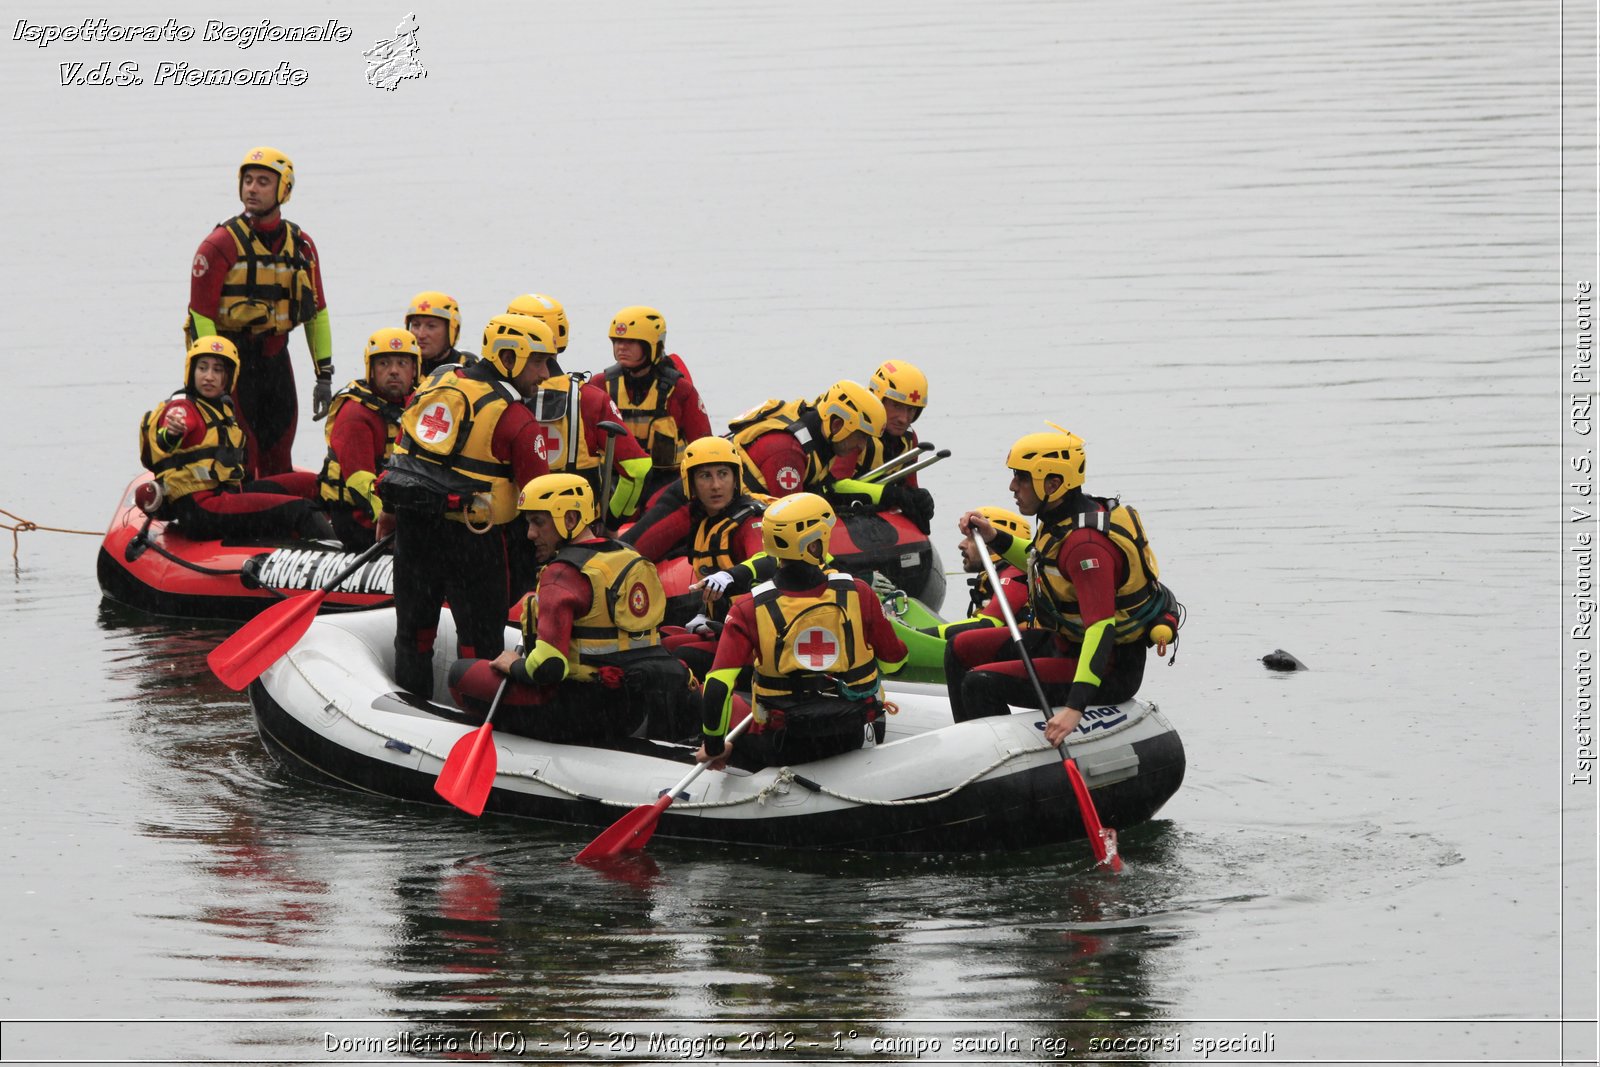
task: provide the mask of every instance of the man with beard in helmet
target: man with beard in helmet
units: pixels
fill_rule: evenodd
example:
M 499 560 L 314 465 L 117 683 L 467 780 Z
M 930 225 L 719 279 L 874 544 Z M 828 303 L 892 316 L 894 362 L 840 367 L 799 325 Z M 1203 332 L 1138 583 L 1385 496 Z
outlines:
M 976 510 L 961 517 L 960 529 L 982 540 L 985 548 L 1027 571 L 1033 624 L 1021 634 L 1045 693 L 1057 711 L 1046 721 L 1045 740 L 1056 746 L 1073 732 L 1089 704 L 1116 704 L 1135 696 L 1142 682 L 1146 648 L 1153 644 L 1163 651 L 1181 623 L 1182 608 L 1158 579 L 1156 562 L 1137 511 L 1115 499 L 1093 497 L 1083 491 L 1086 463 L 1084 442 L 1072 433 L 1057 431 L 1025 435 L 1012 446 L 1006 462 L 1012 473 L 1010 488 L 1021 516 L 1035 516 L 1036 530 L 1030 544 Z M 1034 708 L 1038 700 L 1007 628 L 963 632 L 946 645 L 945 667 L 954 720 L 1009 714 L 1012 706 Z
M 601 374 L 603 386 L 611 396 L 631 433 L 652 461 L 653 467 L 643 491 L 646 501 L 662 487 L 677 482 L 682 453 L 688 442 L 711 434 L 710 423 L 695 385 L 678 363 L 668 356 L 665 345 L 666 329 L 664 318 L 655 308 L 634 305 L 618 311 L 609 329 L 615 363 Z
M 477 356 L 455 349 L 461 326 L 461 316 L 458 302 L 451 295 L 438 291 L 424 291 L 415 295 L 408 304 L 405 320 L 406 329 L 416 337 L 421 357 L 418 381 L 424 381 L 445 366 L 468 366 L 477 361 Z
M 245 436 L 236 421 L 229 393 L 241 373 L 239 356 L 233 344 L 223 337 L 198 338 L 187 349 L 183 389 L 144 416 L 140 429 L 141 461 L 154 475 L 153 499 L 139 501 L 141 508 L 157 517 L 174 521 L 185 535 L 198 539 L 240 538 L 297 535 L 315 539 L 332 539 L 334 532 L 325 515 L 310 502 L 316 494 L 316 478 L 307 472 L 290 472 L 273 479 L 245 480 Z
M 604 536 L 592 487 L 576 473 L 554 473 L 532 480 L 522 489 L 517 506 L 528 518 L 528 536 L 541 563 L 537 591 L 524 598 L 522 616 L 523 646 L 495 657 L 459 661 L 451 670 L 450 689 L 460 707 L 485 712 L 504 678 L 509 680 L 495 724 L 514 733 L 554 742 L 596 744 L 629 736 L 648 720 L 664 736 L 680 736 L 688 728 L 688 670 L 660 647 L 659 625 L 666 599 L 654 566 L 629 547 Z
M 703 743 L 695 758 L 719 770 L 729 762 L 748 771 L 778 764 L 806 763 L 861 748 L 866 725 L 881 730 L 880 669 L 893 672 L 903 665 L 908 654 L 868 584 L 849 575 L 823 570 L 835 516 L 828 502 L 813 493 L 798 493 L 772 503 L 763 519 L 763 548 L 779 564 L 774 578 L 731 607 L 703 693 Z M 736 678 L 745 667 L 753 669 L 754 724 L 736 744 L 725 739 L 733 721 L 733 694 Z
M 280 215 L 296 184 L 291 160 L 275 148 L 264 146 L 248 150 L 238 168 L 238 191 L 244 212 L 218 225 L 201 244 L 193 260 L 189 310 L 185 326 L 188 340 L 220 335 L 235 343 L 242 363 L 234 393 L 238 419 L 248 442 L 247 472 L 260 478 L 292 471 L 291 454 L 298 416 L 294 377 L 288 354 L 288 334 L 303 325 L 316 372 L 312 396 L 314 420 L 324 418 L 331 402 L 333 369 L 331 331 L 317 250 L 309 235 Z
M 386 523 L 393 522 L 395 537 L 396 682 L 423 699 L 433 695 L 433 650 L 441 605 L 447 599 L 456 624 L 458 657 L 492 657 L 504 650 L 503 634 L 510 607 L 505 528 L 517 514 L 517 486 L 548 472 L 539 425 L 520 400 L 536 391 L 555 353 L 551 333 L 541 320 L 501 314 L 485 325 L 481 359 L 470 367 L 442 371 L 422 387 L 402 415 L 400 440 L 379 485 Z
M 1026 575 L 990 549 L 978 545 L 976 532 L 968 532 L 958 544 L 964 572 L 973 575 L 968 582 L 970 588 L 969 613 L 967 618 L 919 629 L 923 633 L 950 641 L 963 632 L 1004 626 L 1004 616 L 998 601 L 1003 596 L 1017 619 L 1025 617 L 1028 597 Z M 1024 541 L 1031 537 L 1027 520 L 1014 512 L 998 507 L 986 506 L 976 509 L 977 514 L 989 520 L 992 526 Z M 989 553 L 1000 581 L 999 590 L 992 588 L 979 554 L 982 550 Z
M 416 337 L 407 330 L 389 327 L 371 333 L 364 352 L 365 377 L 352 381 L 333 398 L 326 426 L 327 454 L 318 479 L 322 496 L 334 527 L 347 551 L 361 551 L 374 544 L 374 527 L 383 510 L 374 484 L 393 452 L 401 416 L 415 386 L 421 354 Z

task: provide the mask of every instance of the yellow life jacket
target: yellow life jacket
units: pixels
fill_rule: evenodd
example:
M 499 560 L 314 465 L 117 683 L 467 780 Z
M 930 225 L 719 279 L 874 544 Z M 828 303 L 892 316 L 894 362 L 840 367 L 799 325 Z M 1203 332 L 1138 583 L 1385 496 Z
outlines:
M 207 433 L 198 445 L 167 452 L 158 437 L 163 424 L 166 402 L 145 413 L 140 423 L 140 455 L 143 466 L 152 472 L 161 485 L 166 502 L 173 502 L 199 491 L 242 482 L 245 474 L 245 435 L 234 419 L 232 401 L 225 393 L 214 402 L 180 389 L 173 397 L 187 399 L 200 413 Z
M 243 214 L 221 224 L 234 239 L 237 256 L 222 283 L 217 321 L 218 329 L 228 335 L 286 334 L 316 315 L 316 294 L 312 279 L 312 261 L 303 254 L 300 228 L 283 219 L 284 235 L 281 251 L 271 252 Z
M 1054 516 L 1037 530 L 1027 557 L 1030 604 L 1036 625 L 1053 628 L 1071 641 L 1082 641 L 1085 629 L 1072 580 L 1060 572 L 1057 563 L 1062 544 L 1075 529 L 1084 528 L 1097 530 L 1109 538 L 1125 559 L 1126 576 L 1115 592 L 1114 641 L 1121 645 L 1143 640 L 1148 630 L 1172 604 L 1171 594 L 1158 581 L 1158 565 L 1137 511 L 1115 499 L 1087 498 L 1100 504 L 1104 510 Z
M 600 466 L 601 457 L 592 455 L 586 445 L 585 425 L 581 410 L 581 391 L 584 387 L 584 378 L 578 374 L 565 374 L 546 379 L 533 396 L 523 402 L 542 425 L 548 466 L 551 472 L 574 472 L 586 474 Z
M 500 418 L 518 398 L 504 382 L 459 376 L 448 370 L 434 374 L 424 383 L 402 414 L 400 440 L 391 454 L 385 480 L 418 479 L 436 486 L 441 493 L 457 500 L 456 505 L 442 508 L 448 519 L 475 525 L 503 525 L 516 517 L 518 488 L 513 482 L 513 464 L 495 457 L 491 443 Z M 384 500 L 389 501 L 386 483 Z
M 772 495 L 785 494 L 825 484 L 831 475 L 832 452 L 821 432 L 814 406 L 808 401 L 770 399 L 729 421 L 729 437 L 738 448 L 743 463 L 744 485 L 752 492 Z M 800 444 L 808 459 L 800 486 L 768 487 L 759 468 L 744 450 L 759 437 L 774 431 L 788 432 Z
M 819 596 L 795 596 L 766 581 L 751 592 L 757 629 L 753 687 L 756 722 L 768 722 L 764 701 L 817 694 L 840 695 L 853 700 L 867 700 L 880 689 L 877 656 L 866 642 L 856 581 L 850 574 L 828 573 L 825 591 Z
M 628 383 L 641 380 L 630 378 L 621 364 L 614 364 L 603 372 L 602 381 L 632 435 L 652 460 L 656 470 L 678 470 L 686 445 L 675 419 L 668 411 L 668 402 L 674 389 L 683 376 L 679 369 L 664 358 L 653 366 L 644 395 L 637 401 L 630 399 Z
M 700 579 L 721 570 L 730 570 L 743 560 L 735 552 L 735 541 L 740 530 L 749 516 L 762 514 L 769 499 L 740 494 L 716 517 L 699 516 L 691 533 L 688 555 L 693 574 Z
M 601 657 L 659 646 L 659 627 L 665 612 L 667 598 L 654 565 L 624 543 L 608 540 L 566 545 L 551 559 L 575 565 L 591 584 L 591 604 L 587 613 L 573 622 L 568 654 L 569 667 Z M 532 648 L 537 638 L 537 593 L 524 599 L 522 624 L 526 648 Z
M 336 421 L 340 411 L 346 403 L 355 403 L 378 414 L 390 431 L 385 437 L 383 453 L 377 459 L 375 474 L 384 470 L 395 448 L 394 428 L 400 425 L 403 407 L 379 396 L 365 379 L 356 379 L 332 398 L 325 421 L 325 440 L 329 447 L 318 478 L 320 498 L 326 501 L 339 503 L 358 510 L 365 510 L 365 504 L 346 484 L 338 457 L 331 446 Z

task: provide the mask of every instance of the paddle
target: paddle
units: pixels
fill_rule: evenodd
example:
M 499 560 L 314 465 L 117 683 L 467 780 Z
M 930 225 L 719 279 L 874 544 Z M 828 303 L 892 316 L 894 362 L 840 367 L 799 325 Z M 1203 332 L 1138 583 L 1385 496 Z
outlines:
M 378 540 L 317 591 L 283 600 L 257 615 L 209 653 L 206 662 L 215 675 L 226 685 L 235 690 L 242 690 L 287 652 L 309 628 L 321 603 L 347 578 L 379 553 L 393 538 L 392 534 Z
M 899 454 L 876 467 L 860 475 L 856 476 L 856 480 L 871 482 L 880 479 L 896 468 L 910 462 L 919 457 L 921 452 L 932 450 L 934 446 L 928 442 L 919 442 L 915 447 Z
M 1098 863 L 1110 867 L 1112 871 L 1121 871 L 1123 864 L 1119 854 L 1115 830 L 1101 824 L 1086 782 L 1064 739 L 1058 749 L 1063 758 L 1063 765 L 1075 795 L 1088 838 Z M 994 598 L 999 606 L 1046 720 L 1051 716 L 1051 706 L 1028 652 L 1008 601 L 1003 594 Z M 999 590 L 1001 586 L 995 566 L 985 546 L 980 544 L 978 554 L 987 573 L 992 589 Z
M 624 852 L 641 850 L 653 834 L 662 814 L 685 789 L 707 768 L 708 764 L 700 763 L 653 803 L 636 807 L 615 822 L 598 836 L 575 857 L 575 862 L 591 864 L 613 859 Z M 725 735 L 728 742 L 734 739 L 754 720 L 753 714 L 742 720 Z
M 605 420 L 597 423 L 598 428 L 605 432 L 606 437 L 600 475 L 600 490 L 597 511 L 601 525 L 609 529 L 611 518 L 609 510 L 614 474 L 613 467 L 617 435 L 627 432 L 625 427 L 613 421 Z
M 481 726 L 476 730 L 459 738 L 453 746 L 434 784 L 434 791 L 451 804 L 474 817 L 481 816 L 497 772 L 497 751 L 492 739 L 492 720 L 510 681 L 508 675 L 503 677 Z
M 948 449 L 941 449 L 932 456 L 914 465 L 895 470 L 879 478 L 879 483 L 886 486 L 894 484 L 950 456 L 952 451 Z

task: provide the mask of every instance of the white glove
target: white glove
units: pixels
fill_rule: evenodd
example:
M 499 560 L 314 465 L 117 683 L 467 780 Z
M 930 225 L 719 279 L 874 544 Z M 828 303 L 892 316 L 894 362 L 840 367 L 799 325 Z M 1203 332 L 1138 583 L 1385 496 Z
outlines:
M 713 599 L 717 599 L 724 595 L 734 581 L 734 577 L 729 571 L 718 571 L 704 578 L 699 584 L 699 588 L 706 592 Z
M 873 571 L 870 585 L 873 590 L 880 598 L 887 596 L 898 591 L 894 583 L 881 572 Z
M 709 635 L 713 633 L 709 620 L 705 614 L 701 613 L 692 618 L 686 625 L 686 629 L 690 634 Z

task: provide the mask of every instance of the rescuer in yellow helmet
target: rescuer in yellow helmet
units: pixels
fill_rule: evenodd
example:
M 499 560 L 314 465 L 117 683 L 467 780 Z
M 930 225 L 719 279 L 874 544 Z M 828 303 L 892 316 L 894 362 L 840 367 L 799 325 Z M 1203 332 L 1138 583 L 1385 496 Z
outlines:
M 1161 636 L 1171 640 L 1183 617 L 1182 607 L 1158 578 L 1157 563 L 1137 511 L 1114 498 L 1097 498 L 1084 492 L 1086 461 L 1084 441 L 1073 433 L 1058 430 L 1025 435 L 1011 447 L 1007 460 L 1017 513 L 1035 518 L 1031 543 L 979 511 L 965 513 L 958 524 L 963 534 L 974 534 L 988 550 L 1028 574 L 1032 625 L 1021 632 L 1046 695 L 1060 710 L 1049 716 L 1044 737 L 1056 746 L 1074 731 L 1089 704 L 1116 704 L 1134 697 L 1143 679 L 1146 649 Z M 955 720 L 1010 713 L 1011 706 L 1034 707 L 1038 702 L 1008 630 L 992 628 L 961 633 L 946 646 L 946 678 Z
M 325 418 L 332 398 L 332 340 L 318 252 L 310 236 L 280 213 L 296 185 L 291 159 L 275 148 L 263 146 L 247 150 L 237 168 L 242 213 L 217 225 L 201 244 L 192 261 L 189 306 L 184 329 L 188 340 L 220 335 L 231 341 L 240 353 L 241 370 L 232 393 L 247 441 L 247 473 L 261 478 L 293 471 L 291 452 L 299 413 L 289 349 L 288 334 L 302 325 L 314 365 L 313 418 Z

